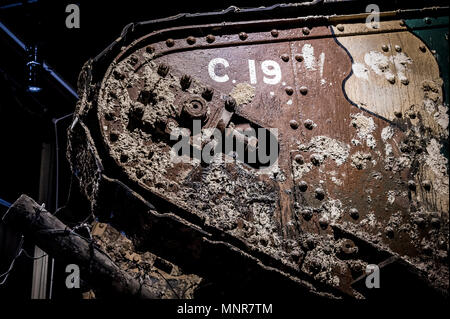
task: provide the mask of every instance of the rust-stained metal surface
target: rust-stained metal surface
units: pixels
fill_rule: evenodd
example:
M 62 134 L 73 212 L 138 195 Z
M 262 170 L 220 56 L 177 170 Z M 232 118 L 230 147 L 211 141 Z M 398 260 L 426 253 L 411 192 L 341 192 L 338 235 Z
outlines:
M 421 118 L 420 104 L 414 116 L 403 114 L 380 93 L 394 116 L 349 99 L 350 92 L 359 90 L 344 85 L 355 73 L 352 49 L 340 43 L 340 37 L 369 36 L 383 43 L 386 34 L 401 34 L 421 43 L 400 21 L 400 17 L 389 15 L 389 21 L 377 30 L 363 29 L 341 35 L 337 33 L 361 23 L 359 18 L 321 17 L 271 20 L 177 27 L 153 31 L 122 47 L 114 58 L 106 62 L 106 71 L 97 73 L 93 63 L 87 63 L 80 77 L 80 100 L 71 133 L 69 159 L 95 214 L 125 229 L 138 249 L 152 251 L 190 271 L 220 281 L 235 280 L 245 284 L 267 275 L 270 281 L 293 286 L 314 296 L 363 298 L 365 293 L 352 288 L 352 282 L 364 274 L 367 264 L 380 263 L 393 256 L 399 257 L 420 275 L 424 275 L 434 288 L 448 289 L 447 253 L 448 249 L 448 160 L 439 153 L 443 139 L 448 138 L 448 126 Z M 263 170 L 237 160 L 226 162 L 215 160 L 207 164 L 196 161 L 176 163 L 170 157 L 174 142 L 168 137 L 175 127 L 192 127 L 192 119 L 200 119 L 203 131 L 213 127 L 240 137 L 245 127 L 277 129 L 279 152 L 277 164 Z M 429 82 L 414 82 L 416 68 L 406 70 L 409 83 L 398 75 L 397 82 L 385 81 L 380 86 L 397 86 L 399 95 L 403 86 L 409 85 L 426 94 L 433 92 L 436 105 L 443 102 L 442 88 L 436 83 L 439 74 L 429 74 Z M 245 140 L 247 147 L 261 147 L 261 143 Z M 358 50 L 374 52 L 361 46 Z M 222 153 L 219 158 L 230 157 Z

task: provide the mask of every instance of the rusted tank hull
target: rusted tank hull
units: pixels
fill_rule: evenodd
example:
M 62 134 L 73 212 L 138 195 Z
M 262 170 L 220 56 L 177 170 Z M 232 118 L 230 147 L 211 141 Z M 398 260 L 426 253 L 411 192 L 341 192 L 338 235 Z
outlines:
M 289 287 L 312 296 L 324 296 L 332 298 L 363 297 L 366 292 L 356 290 L 352 283 L 363 274 L 368 264 L 377 264 L 394 257 L 405 262 L 417 278 L 425 276 L 432 287 L 447 289 L 449 272 L 445 271 L 448 246 L 448 160 L 439 152 L 448 136 L 448 120 L 438 65 L 430 47 L 415 35 L 398 13 L 385 13 L 376 29 L 364 22 L 367 15 L 322 17 L 252 21 L 164 28 L 133 39 L 133 33 L 122 35 L 128 42 L 107 59 L 87 62 L 80 76 L 80 97 L 74 123 L 70 130 L 69 159 L 95 214 L 124 230 L 139 249 L 152 251 L 190 271 L 219 282 L 230 281 L 244 287 L 270 286 Z M 276 135 L 279 155 L 269 168 L 233 158 L 233 153 L 219 152 L 212 161 L 174 161 L 172 150 L 176 141 L 169 139 L 175 127 L 189 128 L 188 137 L 191 144 L 200 139 L 200 149 L 211 137 L 203 132 L 215 129 L 239 138 L 246 128 L 264 129 Z M 201 132 L 196 137 L 192 120 L 201 122 Z M 256 148 L 263 148 L 262 137 L 258 136 Z M 251 145 L 250 139 L 245 139 L 246 151 Z M 424 17 L 426 10 L 414 13 Z

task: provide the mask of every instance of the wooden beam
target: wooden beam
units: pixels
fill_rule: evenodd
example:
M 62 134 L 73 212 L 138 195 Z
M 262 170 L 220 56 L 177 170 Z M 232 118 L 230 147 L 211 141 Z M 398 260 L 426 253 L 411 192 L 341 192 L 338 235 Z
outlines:
M 69 261 L 80 266 L 80 277 L 90 283 L 90 284 L 114 295 L 122 295 L 139 298 L 157 298 L 151 290 L 149 286 L 139 284 L 138 280 L 123 271 L 103 252 L 94 246 L 91 246 L 88 240 L 79 236 L 57 218 L 45 210 L 32 199 L 26 195 L 22 195 L 11 207 L 3 217 L 3 221 L 8 225 L 22 232 L 26 238 L 30 238 L 42 249 L 56 258 Z

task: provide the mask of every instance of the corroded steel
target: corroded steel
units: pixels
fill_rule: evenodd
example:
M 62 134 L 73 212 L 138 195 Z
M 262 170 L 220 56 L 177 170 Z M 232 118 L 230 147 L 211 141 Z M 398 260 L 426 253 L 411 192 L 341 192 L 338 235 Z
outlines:
M 154 31 L 134 40 L 109 61 L 106 71 L 96 75 L 91 63 L 86 64 L 80 78 L 81 99 L 78 105 L 76 121 L 72 127 L 69 158 L 85 192 L 98 215 L 111 219 L 129 232 L 137 246 L 156 251 L 175 263 L 195 269 L 193 260 L 199 263 L 198 272 L 216 279 L 221 276 L 214 268 L 220 263 L 229 269 L 227 276 L 246 281 L 238 265 L 291 282 L 312 294 L 361 297 L 361 293 L 353 289 L 352 282 L 364 273 L 367 264 L 381 262 L 395 255 L 411 263 L 416 271 L 428 266 L 427 275 L 435 287 L 444 288 L 435 274 L 444 270 L 448 243 L 448 164 L 439 152 L 440 144 L 448 135 L 448 128 L 441 120 L 446 112 L 437 74 L 431 72 L 438 68 L 433 56 L 397 17 L 393 16 L 375 30 L 350 17 L 269 20 L 177 27 Z M 253 150 L 260 147 L 257 139 L 250 139 L 243 134 L 247 128 L 277 129 L 279 151 L 278 164 L 266 169 L 239 162 L 172 162 L 170 132 L 179 127 L 192 128 L 192 119 L 201 120 L 202 130 L 213 128 L 228 132 Z M 423 105 L 394 105 L 389 96 L 402 95 L 407 85 L 422 92 Z M 352 99 L 359 92 L 382 100 L 386 108 Z M 348 39 L 359 36 L 367 37 L 367 48 L 354 49 Z M 357 64 L 352 50 L 364 51 L 367 65 Z M 432 64 L 430 73 L 423 75 L 415 65 Z M 389 38 L 393 34 L 406 37 L 408 46 Z M 442 114 L 426 118 L 425 107 L 433 108 Z M 393 66 L 376 64 L 372 56 L 390 61 Z M 427 54 L 416 61 L 409 57 Z M 367 90 L 364 80 L 372 85 Z

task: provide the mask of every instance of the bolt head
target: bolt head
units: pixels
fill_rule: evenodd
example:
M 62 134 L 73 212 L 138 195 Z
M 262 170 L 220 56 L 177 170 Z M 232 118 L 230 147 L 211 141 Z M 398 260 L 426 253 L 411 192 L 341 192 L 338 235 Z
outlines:
M 312 120 L 308 119 L 306 120 L 305 120 L 304 124 L 305 128 L 309 129 L 307 130 L 312 130 L 314 127 L 314 122 Z
M 382 49 L 385 53 L 386 52 L 389 50 L 389 47 L 386 45 L 382 45 Z
M 302 55 L 301 54 L 297 54 L 296 53 L 295 58 L 298 62 L 302 62 L 304 59 Z
M 402 118 L 402 112 L 398 111 L 394 111 L 394 115 L 398 118 Z
M 119 133 L 115 131 L 110 132 L 110 136 L 109 134 L 110 140 L 112 142 L 116 142 L 119 138 Z
M 393 75 L 391 75 L 387 77 L 388 82 L 392 84 L 396 83 L 395 82 L 395 76 Z
M 320 166 L 320 160 L 318 155 L 317 154 L 313 154 L 310 156 L 310 160 L 312 164 L 316 166 Z
M 210 101 L 211 101 L 212 97 L 214 93 L 214 92 L 212 88 L 205 88 L 202 93 L 202 96 L 205 100 Z
M 158 67 L 157 73 L 161 76 L 164 77 L 168 74 L 169 70 L 169 66 L 165 64 L 160 64 Z
M 319 200 L 323 200 L 325 196 L 325 193 L 323 189 L 321 188 L 316 188 L 315 193 L 315 197 Z
M 349 239 L 345 239 L 341 244 L 341 250 L 344 254 L 351 255 L 357 252 L 358 250 L 357 246 L 355 245 L 353 241 Z
M 240 32 L 239 34 L 239 38 L 242 40 L 246 40 L 248 37 L 247 33 L 243 32 Z
M 288 86 L 285 88 L 285 91 L 288 95 L 292 95 L 294 91 L 292 87 Z
M 306 95 L 308 92 L 308 90 L 306 86 L 302 86 L 301 88 L 300 86 L 300 92 L 302 95 Z
M 236 105 L 236 100 L 230 96 L 228 96 L 225 101 L 225 109 L 230 112 L 234 112 L 236 108 L 237 104 Z
M 409 180 L 408 183 L 408 187 L 410 190 L 415 191 L 416 189 L 416 185 L 415 181 L 411 180 Z
M 289 55 L 287 54 L 283 54 L 282 53 L 281 58 L 284 62 L 288 62 L 289 60 Z
M 279 33 L 278 30 L 274 29 L 272 30 L 271 31 L 271 35 L 274 37 L 278 37 Z
M 187 90 L 190 86 L 192 82 L 192 78 L 188 75 L 183 75 L 180 80 L 180 84 L 183 90 Z
M 393 238 L 394 236 L 394 231 L 392 227 L 389 226 L 385 228 L 385 233 L 388 238 Z
M 300 191 L 305 192 L 307 190 L 308 186 L 306 182 L 305 181 L 302 181 L 299 183 L 299 187 Z
M 215 40 L 215 36 L 211 34 L 209 34 L 208 36 L 207 34 L 206 41 L 209 43 L 213 43 Z
M 307 27 L 303 27 L 302 29 L 302 33 L 305 35 L 309 35 L 310 33 L 310 29 Z
M 327 229 L 327 228 L 329 224 L 329 222 L 327 218 L 322 217 L 322 218 L 319 219 L 319 225 L 323 230 Z
M 301 165 L 302 164 L 304 164 L 304 159 L 302 155 L 300 154 L 296 154 L 298 155 L 295 155 L 294 159 L 297 163 Z
M 359 217 L 359 213 L 357 209 L 355 208 L 351 208 L 349 212 L 349 213 L 352 219 L 353 218 L 355 220 L 357 220 Z
M 395 45 L 395 49 L 397 52 L 401 52 L 402 50 L 402 49 L 399 45 Z
M 289 123 L 292 129 L 297 129 L 299 125 L 297 121 L 295 120 L 290 120 L 290 121 Z
M 166 44 L 169 48 L 170 47 L 174 46 L 175 42 L 173 39 L 170 38 L 166 40 Z
M 440 228 L 440 219 L 435 217 L 431 219 L 431 225 L 432 227 L 438 229 L 436 228 Z
M 308 208 L 306 208 L 302 210 L 302 217 L 307 221 L 311 220 L 311 219 L 313 215 L 312 210 Z
M 337 28 L 340 32 L 344 31 L 344 26 L 345 25 L 339 24 L 338 23 Z
M 146 52 L 150 54 L 154 53 L 155 50 L 153 46 L 147 46 L 146 48 Z
M 196 38 L 192 36 L 189 36 L 186 40 L 188 44 L 192 45 L 195 44 L 196 40 Z

